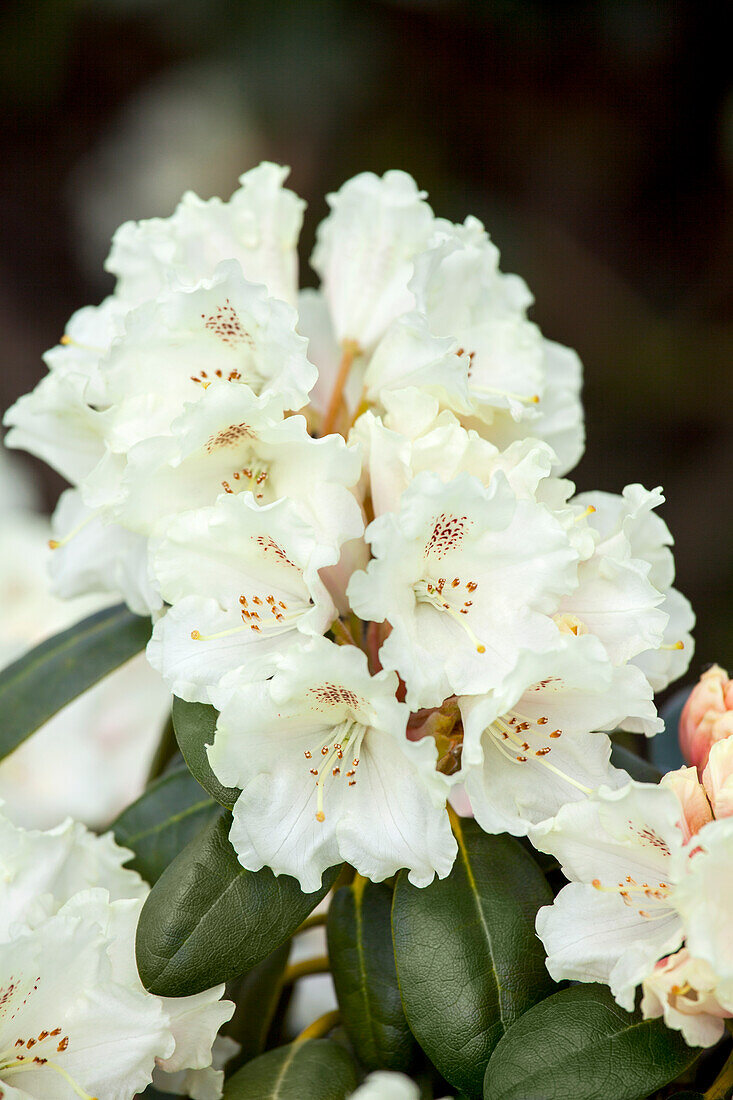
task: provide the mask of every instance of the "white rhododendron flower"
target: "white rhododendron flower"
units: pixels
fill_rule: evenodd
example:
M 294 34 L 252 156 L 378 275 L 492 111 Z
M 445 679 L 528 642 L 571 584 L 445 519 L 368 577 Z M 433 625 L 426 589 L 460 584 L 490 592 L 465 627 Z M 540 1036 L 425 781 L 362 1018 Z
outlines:
M 439 705 L 450 694 L 477 694 L 499 686 L 512 668 L 522 647 L 549 647 L 558 632 L 549 616 L 562 595 L 574 588 L 577 557 L 562 527 L 542 506 L 516 499 L 502 473 L 495 476 L 487 490 L 477 479 L 463 473 L 445 485 L 436 473 L 422 472 L 403 494 L 399 513 L 383 513 L 366 531 L 374 556 L 365 572 L 353 574 L 348 591 L 352 607 L 362 618 L 390 624 L 392 630 L 379 652 L 382 666 L 399 671 L 407 686 L 411 708 Z
M 561 890 L 553 905 L 539 910 L 536 929 L 548 952 L 547 967 L 555 980 L 599 981 L 609 985 L 620 1006 L 632 1011 L 635 989 L 658 959 L 679 949 L 685 934 L 675 900 L 676 881 L 684 867 L 682 833 L 678 826 L 681 808 L 672 790 L 633 782 L 616 790 L 601 788 L 594 798 L 566 804 L 551 821 L 537 826 L 530 836 L 540 850 L 556 855 L 570 884 Z
M 110 834 L 97 838 L 70 820 L 50 832 L 26 831 L 14 826 L 0 813 L 0 912 L 0 981 L 2 1009 L 0 1020 L 0 1086 L 7 1097 L 68 1100 L 98 1096 L 126 1100 L 151 1082 L 155 1069 L 162 1075 L 188 1069 L 201 1072 L 212 1097 L 220 1097 L 224 1074 L 212 1068 L 212 1046 L 219 1028 L 231 1016 L 234 1005 L 222 999 L 223 985 L 190 997 L 171 1000 L 146 993 L 140 982 L 134 960 L 134 937 L 139 912 L 149 888 L 136 873 L 122 866 L 132 853 L 116 845 Z
M 609 766 L 610 742 L 602 730 L 612 730 L 630 713 L 655 717 L 651 689 L 640 671 L 632 666 L 612 667 L 599 641 L 592 637 L 559 636 L 556 648 L 542 653 L 523 653 L 501 688 L 485 696 L 469 696 L 459 699 L 464 731 L 462 769 L 457 778 L 463 782 L 475 817 L 488 832 L 507 831 L 521 836 L 532 825 L 554 816 L 564 804 L 585 798 L 602 785 L 618 786 L 627 780 L 627 774 Z
M 317 569 L 334 564 L 339 551 L 318 541 L 312 529 L 300 519 L 293 504 L 287 498 L 259 508 L 250 492 L 237 495 L 223 495 L 214 506 L 180 514 L 169 521 L 155 547 L 153 567 L 162 595 L 173 607 L 157 622 L 148 649 L 148 658 L 180 698 L 208 702 L 208 688 L 216 686 L 226 673 L 242 668 L 250 681 L 270 676 L 279 655 L 294 646 L 301 649 L 308 635 L 323 634 L 337 614 Z
M 360 476 L 359 454 L 336 435 L 313 440 L 301 415 L 281 419 L 277 408 L 263 406 L 245 392 L 228 392 L 225 387 L 211 388 L 172 424 L 170 434 L 149 438 L 132 447 L 122 482 L 122 500 L 113 511 L 125 526 L 149 535 L 167 516 L 211 503 L 220 493 L 233 494 L 248 490 L 259 505 L 288 497 L 305 520 L 329 539 L 338 542 L 361 533 L 363 525 L 356 500 L 348 490 Z
M 306 893 L 319 887 L 323 871 L 345 859 L 363 875 L 378 881 L 407 866 L 411 882 L 421 886 L 448 873 L 457 851 L 445 811 L 447 783 L 435 770 L 436 750 L 429 738 L 414 744 L 404 737 L 409 709 L 395 699 L 396 677 L 386 671 L 370 677 L 365 655 L 352 646 L 337 646 L 324 639 L 314 639 L 305 651 L 282 657 L 274 677 L 266 683 L 247 685 L 230 676 L 213 697 L 222 712 L 209 758 L 214 772 L 224 783 L 243 788 L 233 812 L 232 842 L 243 865 L 254 871 L 265 865 L 298 878 Z

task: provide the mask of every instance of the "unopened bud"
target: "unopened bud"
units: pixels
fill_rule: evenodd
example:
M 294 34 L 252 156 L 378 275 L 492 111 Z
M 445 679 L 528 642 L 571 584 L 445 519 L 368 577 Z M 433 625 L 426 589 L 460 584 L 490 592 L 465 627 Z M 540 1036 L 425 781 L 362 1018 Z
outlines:
M 733 683 L 729 678 L 727 672 L 715 664 L 703 674 L 691 693 L 683 709 L 679 726 L 679 740 L 684 757 L 702 773 L 706 765 L 711 748 L 715 743 L 733 735 Z

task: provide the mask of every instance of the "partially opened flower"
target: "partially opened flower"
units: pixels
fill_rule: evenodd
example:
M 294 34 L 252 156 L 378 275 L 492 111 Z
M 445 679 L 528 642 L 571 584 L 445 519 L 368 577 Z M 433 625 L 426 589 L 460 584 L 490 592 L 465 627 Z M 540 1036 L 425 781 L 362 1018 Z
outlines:
M 213 506 L 179 514 L 168 521 L 153 553 L 153 569 L 163 597 L 172 606 L 156 624 L 147 652 L 151 664 L 160 671 L 176 695 L 192 701 L 209 701 L 209 688 L 217 685 L 227 672 L 242 668 L 250 682 L 270 675 L 278 657 L 291 647 L 302 648 L 308 635 L 324 633 L 335 617 L 335 608 L 317 571 L 336 562 L 339 548 L 321 542 L 288 499 L 259 507 L 250 492 L 237 495 L 222 495 Z
M 705 961 L 692 957 L 685 947 L 674 954 L 658 961 L 642 983 L 643 993 L 641 1009 L 645 1019 L 663 1016 L 666 1026 L 681 1031 L 689 1045 L 711 1046 L 721 1038 L 725 1029 L 724 1020 L 733 1017 L 733 1003 L 725 1005 L 719 1001 L 718 979 L 713 969 Z
M 500 686 L 511 671 L 521 650 L 551 648 L 558 632 L 550 617 L 562 595 L 573 589 L 578 558 L 563 528 L 544 507 L 515 497 L 502 473 L 497 473 L 487 490 L 478 480 L 464 473 L 445 484 L 436 473 L 422 472 L 403 494 L 399 513 L 385 513 L 371 524 L 366 534 L 374 555 L 365 572 L 353 574 L 348 591 L 352 607 L 362 618 L 391 624 L 391 632 L 379 651 L 382 666 L 397 670 L 407 685 L 407 699 L 412 709 L 439 705 L 450 694 L 478 694 Z
M 277 873 L 296 876 L 306 892 L 318 889 L 324 870 L 346 859 L 361 875 L 380 881 L 406 866 L 412 883 L 422 886 L 449 873 L 457 850 L 444 808 L 449 785 L 435 769 L 436 751 L 432 739 L 414 743 L 406 739 L 407 707 L 396 700 L 397 677 L 392 673 L 369 674 L 365 655 L 353 646 L 337 646 L 324 639 L 313 639 L 306 650 L 281 657 L 272 680 L 248 686 L 241 677 L 229 676 L 213 697 L 222 712 L 208 760 L 221 782 L 242 787 L 229 836 L 242 864 L 252 871 L 267 865 Z

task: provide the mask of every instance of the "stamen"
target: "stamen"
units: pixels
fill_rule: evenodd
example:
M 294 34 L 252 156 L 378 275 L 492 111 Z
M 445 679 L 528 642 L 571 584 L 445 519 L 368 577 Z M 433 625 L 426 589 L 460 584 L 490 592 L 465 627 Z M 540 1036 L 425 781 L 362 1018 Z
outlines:
M 69 543 L 75 537 L 79 534 L 84 527 L 97 517 L 97 512 L 91 512 L 88 516 L 62 538 L 60 540 L 52 539 L 48 540 L 48 545 L 51 550 L 55 550 L 63 547 Z
M 83 350 L 89 351 L 103 355 L 106 349 L 86 344 L 81 343 L 65 333 L 61 337 L 59 343 L 64 346 L 73 346 Z
M 246 631 L 250 631 L 259 635 L 266 634 L 270 636 L 288 632 L 292 629 L 295 621 L 309 609 L 309 605 L 298 607 L 285 612 L 280 612 L 279 605 L 269 604 L 273 618 L 263 622 L 258 612 L 242 610 L 241 614 L 246 621 L 241 625 L 234 627 L 209 635 L 202 635 L 198 629 L 191 630 L 190 636 L 192 641 L 210 641 L 234 635 Z M 253 603 L 262 606 L 262 600 L 254 596 Z
M 498 717 L 486 731 L 494 736 L 495 744 L 511 759 L 519 763 L 526 763 L 528 758 L 523 755 L 529 748 L 528 742 L 519 737 L 518 733 L 513 727 L 513 717 L 507 719 Z M 535 762 L 540 764 L 586 795 L 591 795 L 593 791 L 545 759 L 551 750 L 551 746 L 542 746 L 539 750 L 535 750 L 534 755 Z M 522 751 L 521 755 L 514 756 L 510 755 L 501 741 L 511 740 Z M 540 731 L 532 728 L 536 724 L 530 720 L 524 720 L 521 724 L 521 732 L 530 731 L 539 735 Z M 562 731 L 558 730 L 549 734 L 550 737 L 560 735 Z
M 478 637 L 463 616 L 467 616 L 473 601 L 465 601 L 461 609 L 457 608 L 450 603 L 443 591 L 444 582 L 440 581 L 436 584 L 423 579 L 415 584 L 413 588 L 417 601 L 429 604 L 437 610 L 446 613 L 463 628 L 473 643 L 478 653 L 483 655 L 486 651 L 486 647 Z M 469 582 L 466 586 L 470 592 L 474 592 L 477 586 L 474 582 Z
M 31 1058 L 18 1057 L 16 1062 L 1 1070 L 5 1078 L 18 1073 L 30 1070 L 45 1068 L 52 1069 L 62 1077 L 81 1100 L 99 1100 L 82 1089 L 65 1069 L 53 1061 L 38 1057 Z
M 664 644 L 659 647 L 660 650 L 671 651 L 677 651 L 684 650 L 685 646 L 682 640 L 679 640 L 672 644 Z
M 589 505 L 583 512 L 574 518 L 574 522 L 577 523 L 584 519 L 588 516 L 595 513 L 597 510 L 595 506 Z

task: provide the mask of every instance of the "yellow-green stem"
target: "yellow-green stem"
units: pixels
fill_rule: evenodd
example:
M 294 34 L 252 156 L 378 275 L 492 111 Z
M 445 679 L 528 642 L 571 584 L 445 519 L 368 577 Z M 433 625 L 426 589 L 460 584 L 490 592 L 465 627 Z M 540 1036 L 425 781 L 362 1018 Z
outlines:
M 299 1034 L 296 1038 L 295 1042 L 303 1042 L 310 1039 L 318 1039 L 327 1035 L 340 1021 L 340 1014 L 338 1010 L 334 1010 L 324 1014 L 316 1020 Z

